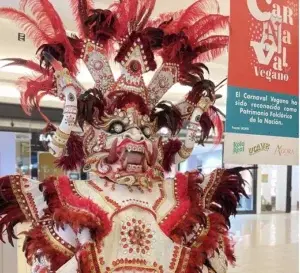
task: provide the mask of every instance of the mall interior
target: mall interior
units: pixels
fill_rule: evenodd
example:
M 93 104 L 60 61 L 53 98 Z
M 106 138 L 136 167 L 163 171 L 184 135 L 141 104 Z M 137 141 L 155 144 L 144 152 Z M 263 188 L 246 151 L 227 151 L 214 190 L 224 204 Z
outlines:
M 231 219 L 231 231 L 236 243 L 236 253 L 237 261 L 235 266 L 228 269 L 228 273 L 282 273 L 286 272 L 293 273 L 299 272 L 299 164 L 291 166 L 282 161 L 282 165 L 246 164 L 242 167 L 256 167 L 242 174 L 247 183 L 245 187 L 248 198 L 241 197 L 237 215 Z M 25 115 L 20 105 L 20 95 L 15 84 L 18 78 L 28 74 L 27 68 L 6 66 L 7 61 L 0 61 L 0 176 L 19 173 L 41 181 L 51 175 L 61 175 L 65 173 L 55 165 L 53 156 L 48 152 L 47 144 L 52 138 L 52 133 L 43 134 L 44 122 L 38 111 L 33 112 L 31 116 Z M 237 164 L 229 164 L 224 162 L 224 137 L 219 144 L 215 144 L 211 135 L 206 141 L 204 146 L 200 145 L 195 146 L 191 156 L 185 161 L 173 166 L 172 171 L 169 176 L 174 178 L 176 171 L 183 172 L 201 169 L 204 175 L 208 174 L 216 168 L 229 168 L 241 166 Z M 15 25 L 0 15 L 0 59 L 15 58 L 33 59 L 35 52 L 35 47 L 22 31 Z M 30 273 L 30 268 L 26 263 L 22 248 L 23 234 L 15 242 L 15 249 L 7 244 L 0 244 L 0 273 Z M 211 62 L 207 63 L 210 73 L 210 79 L 215 82 L 219 82 L 226 78 L 228 73 L 228 51 Z M 49 117 L 54 124 L 59 124 L 62 118 L 62 102 L 57 98 L 47 95 L 43 100 L 41 106 L 43 113 Z M 63 19 L 66 27 L 71 34 L 76 34 L 76 27 L 74 23 L 68 6 L 65 1 L 51 0 L 60 15 Z M 177 1 L 157 0 L 155 15 L 172 10 L 179 10 L 193 3 L 193 0 Z M 178 98 L 188 91 L 183 87 L 175 87 L 163 98 L 174 103 L 178 102 Z M 87 88 L 93 87 L 93 80 L 86 69 L 82 68 L 77 79 Z M 226 114 L 227 85 L 225 83 L 218 92 L 223 95 L 217 102 L 218 108 Z M 80 169 L 66 172 L 71 179 L 89 179 L 88 175 Z M 219 0 L 221 15 L 230 15 L 229 0 Z M 18 7 L 19 0 L 1 0 L 0 6 Z M 111 4 L 112 0 L 95 0 L 98 9 Z M 19 234 L 26 229 L 26 223 L 16 226 Z M 183 139 L 186 131 L 182 130 L 179 135 Z

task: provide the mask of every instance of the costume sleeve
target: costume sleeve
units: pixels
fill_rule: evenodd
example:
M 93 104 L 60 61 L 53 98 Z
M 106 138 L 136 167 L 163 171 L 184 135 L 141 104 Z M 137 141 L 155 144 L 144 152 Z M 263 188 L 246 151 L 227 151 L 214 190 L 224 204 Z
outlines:
M 252 168 L 247 168 L 237 167 L 239 168 L 226 169 L 222 169 L 222 168 L 214 170 L 213 172 L 206 176 L 202 176 L 199 172 L 194 172 L 189 174 L 189 182 L 191 187 L 194 188 L 198 187 L 202 194 L 198 197 L 201 203 L 201 208 L 215 212 L 221 214 L 225 219 L 227 224 L 229 225 L 229 219 L 231 215 L 235 215 L 237 212 L 237 207 L 239 203 L 241 196 L 248 197 L 246 193 L 244 188 L 245 182 L 241 174 L 242 171 L 247 171 Z
M 7 232 L 8 240 L 13 246 L 13 238 L 18 239 L 14 233 L 14 228 L 18 223 L 27 222 L 31 222 L 34 226 L 42 220 L 45 216 L 45 210 L 47 207 L 43 194 L 40 190 L 41 182 L 19 175 L 13 175 L 0 178 L 0 239 L 4 242 L 2 235 L 5 230 Z
M 217 169 L 207 176 L 203 176 L 198 172 L 187 173 L 188 179 L 188 194 L 190 201 L 190 207 L 185 217 L 170 234 L 173 241 L 191 248 L 191 259 L 189 265 L 191 272 L 197 271 L 197 267 L 206 267 L 218 273 L 226 272 L 227 268 L 227 263 L 234 263 L 235 259 L 232 240 L 228 232 L 230 224 L 229 217 L 235 214 L 241 195 L 247 196 L 244 190 L 244 181 L 240 173 L 244 168 L 236 168 L 234 169 Z
M 32 266 L 33 273 L 46 272 L 55 272 L 64 265 L 69 262 L 75 254 L 77 246 L 76 234 L 71 227 L 67 225 L 57 226 L 51 219 L 50 221 L 46 221 L 26 232 L 26 237 L 24 243 L 23 248 L 28 264 Z M 76 272 L 75 270 L 70 272 Z
M 56 157 L 60 157 L 62 156 L 71 133 L 74 127 L 76 119 L 77 113 L 77 92 L 78 88 L 74 79 L 72 78 L 67 70 L 63 69 L 64 70 L 56 72 L 57 86 L 60 93 L 65 99 L 65 102 L 63 114 L 63 118 L 52 139 L 49 145 L 49 150 L 52 155 Z

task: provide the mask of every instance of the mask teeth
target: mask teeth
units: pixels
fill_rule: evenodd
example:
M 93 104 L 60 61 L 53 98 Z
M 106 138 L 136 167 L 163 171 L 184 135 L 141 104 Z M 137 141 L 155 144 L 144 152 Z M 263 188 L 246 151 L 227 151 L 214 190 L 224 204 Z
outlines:
M 142 171 L 142 168 L 144 168 L 140 165 L 128 164 L 126 170 L 126 171 L 131 172 L 138 172 Z
M 107 158 L 107 162 L 110 164 L 111 164 L 115 163 L 118 159 L 117 152 L 117 147 L 118 139 L 115 139 L 110 150 L 109 154 Z
M 157 159 L 158 153 L 158 144 L 156 141 L 153 145 L 153 146 L 152 150 L 153 148 L 152 154 L 150 160 L 150 164 L 148 165 L 152 166 L 154 165 Z
M 122 166 L 123 170 L 126 170 L 128 164 L 128 160 L 126 157 L 122 162 Z
M 134 152 L 145 153 L 145 148 L 143 146 L 139 145 L 130 144 L 126 146 L 126 150 L 129 152 Z
M 151 159 L 150 152 L 146 152 L 145 155 L 145 159 L 148 164 L 149 166 L 151 162 Z
M 147 160 L 145 157 L 142 164 L 143 173 L 144 172 L 148 171 L 147 170 L 148 164 L 147 165 Z

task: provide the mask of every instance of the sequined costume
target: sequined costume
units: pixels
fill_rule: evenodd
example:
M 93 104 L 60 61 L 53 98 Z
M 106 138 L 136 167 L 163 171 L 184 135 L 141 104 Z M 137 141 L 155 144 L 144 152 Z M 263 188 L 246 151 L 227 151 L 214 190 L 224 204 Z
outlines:
M 22 59 L 8 59 L 10 66 L 23 66 L 32 70 L 35 76 L 19 78 L 18 85 L 21 91 L 21 105 L 28 115 L 34 106 L 40 111 L 47 123 L 45 130 L 54 134 L 49 146 L 58 166 L 65 170 L 72 170 L 81 167 L 89 174 L 89 179 L 74 181 L 65 176 L 48 178 L 44 181 L 36 181 L 18 174 L 0 178 L 0 239 L 4 240 L 3 231 L 7 232 L 9 242 L 13 243 L 15 224 L 30 221 L 31 227 L 26 234 L 24 252 L 33 272 L 90 272 L 100 273 L 123 272 L 188 273 L 227 272 L 227 264 L 235 261 L 232 242 L 228 234 L 230 216 L 236 213 L 236 208 L 241 195 L 246 195 L 240 173 L 243 169 L 217 169 L 207 176 L 197 172 L 177 173 L 174 179 L 166 177 L 172 166 L 186 160 L 192 152 L 195 143 L 202 144 L 214 129 L 217 141 L 221 140 L 223 124 L 214 103 L 218 97 L 215 84 L 206 78 L 208 70 L 203 63 L 211 60 L 223 53 L 228 43 L 228 17 L 220 15 L 218 4 L 215 0 L 196 1 L 191 7 L 178 12 L 163 14 L 155 19 L 150 18 L 155 4 L 155 0 L 125 0 L 113 4 L 107 10 L 95 9 L 91 0 L 70 0 L 71 6 L 78 28 L 78 37 L 68 36 L 61 20 L 51 3 L 47 0 L 20 0 L 20 10 L 9 8 L 0 8 L 0 16 L 14 20 L 27 34 L 38 48 L 37 57 L 41 63 Z M 43 96 L 49 94 L 58 97 L 65 102 L 62 123 L 56 127 L 40 110 L 39 103 Z M 162 100 L 167 91 L 175 84 L 189 86 L 191 90 L 176 104 Z M 76 78 L 83 62 L 86 66 L 95 82 L 94 88 L 86 90 Z M 121 76 L 115 77 L 111 64 L 113 60 L 120 65 Z M 187 136 L 181 141 L 177 136 L 184 127 Z M 151 81 L 146 84 L 144 78 L 151 76 Z M 167 136 L 159 133 L 167 128 Z

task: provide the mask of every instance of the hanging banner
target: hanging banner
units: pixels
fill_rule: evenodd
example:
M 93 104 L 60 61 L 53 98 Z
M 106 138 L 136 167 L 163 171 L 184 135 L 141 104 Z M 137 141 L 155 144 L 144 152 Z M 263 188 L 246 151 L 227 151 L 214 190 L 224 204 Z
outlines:
M 225 163 L 242 164 L 263 164 L 286 165 L 297 165 L 299 152 L 299 91 L 298 87 L 299 69 L 298 56 L 299 52 L 298 29 L 298 0 L 231 0 L 231 12 L 230 16 L 231 28 L 230 37 L 227 106 L 226 129 L 225 139 L 224 158 Z

